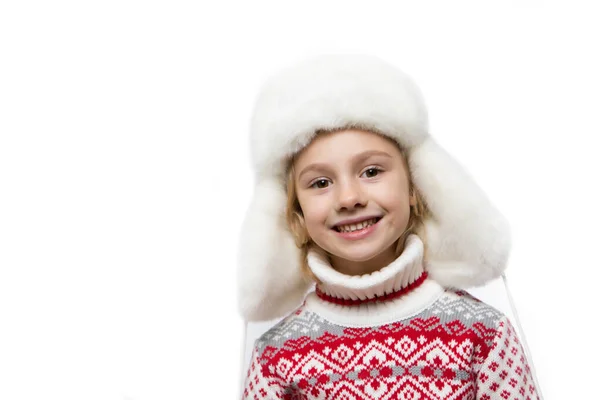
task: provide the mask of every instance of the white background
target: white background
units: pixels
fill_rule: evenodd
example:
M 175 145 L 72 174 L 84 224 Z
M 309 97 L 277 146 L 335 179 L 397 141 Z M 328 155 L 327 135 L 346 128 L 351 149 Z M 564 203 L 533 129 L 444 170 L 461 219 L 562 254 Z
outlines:
M 324 52 L 365 52 L 380 55 L 411 74 L 424 91 L 430 113 L 432 135 L 464 164 L 512 222 L 515 244 L 507 273 L 546 399 L 582 398 L 597 392 L 598 346 L 595 324 L 599 199 L 597 188 L 600 80 L 598 13 L 590 3 L 525 1 L 419 2 L 310 1 L 294 2 L 106 1 L 1 2 L 0 9 L 0 398 L 4 400 L 37 399 L 85 400 L 237 399 L 244 326 L 236 311 L 235 282 L 237 235 L 252 192 L 247 131 L 252 103 L 262 81 L 275 70 L 302 57 Z

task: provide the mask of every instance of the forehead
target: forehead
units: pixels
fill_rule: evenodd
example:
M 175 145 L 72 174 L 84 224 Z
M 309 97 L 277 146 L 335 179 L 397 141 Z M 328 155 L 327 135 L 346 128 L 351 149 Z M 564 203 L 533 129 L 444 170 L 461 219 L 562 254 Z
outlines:
M 298 166 L 315 162 L 325 162 L 334 159 L 339 161 L 370 150 L 377 150 L 385 152 L 391 155 L 400 154 L 400 148 L 398 144 L 391 139 L 379 134 L 364 130 L 356 129 L 346 129 L 332 132 L 323 132 L 318 134 L 309 145 L 296 155 L 294 164 Z

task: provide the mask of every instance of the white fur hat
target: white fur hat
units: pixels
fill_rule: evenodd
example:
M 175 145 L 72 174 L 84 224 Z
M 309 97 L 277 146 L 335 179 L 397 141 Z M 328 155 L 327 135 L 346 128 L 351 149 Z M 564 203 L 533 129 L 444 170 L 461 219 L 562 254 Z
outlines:
M 334 129 L 354 126 L 378 132 L 395 140 L 406 149 L 412 179 L 432 214 L 425 222 L 427 250 L 425 267 L 431 277 L 446 287 L 464 288 L 481 285 L 501 275 L 506 265 L 510 249 L 510 234 L 507 222 L 465 170 L 429 136 L 427 111 L 420 90 L 408 75 L 376 57 L 361 55 L 323 55 L 306 60 L 283 70 L 265 83 L 257 99 L 251 123 L 251 154 L 255 175 L 255 192 L 242 226 L 238 259 L 238 301 L 242 316 L 249 321 L 268 320 L 284 316 L 300 305 L 311 284 L 300 274 L 299 251 L 284 219 L 287 196 L 285 188 L 285 168 L 290 157 L 308 145 L 318 129 Z

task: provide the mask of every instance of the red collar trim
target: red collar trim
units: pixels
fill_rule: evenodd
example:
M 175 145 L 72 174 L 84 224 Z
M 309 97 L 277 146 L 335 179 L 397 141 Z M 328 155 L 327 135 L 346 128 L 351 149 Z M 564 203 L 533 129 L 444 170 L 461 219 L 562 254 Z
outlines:
M 417 279 L 410 284 L 396 291 L 372 298 L 362 299 L 345 299 L 332 296 L 325 293 L 317 286 L 315 291 L 319 298 L 325 301 L 341 305 L 351 306 L 375 302 L 381 302 L 393 299 L 396 299 L 419 287 L 424 282 L 428 276 L 427 272 L 425 270 Z

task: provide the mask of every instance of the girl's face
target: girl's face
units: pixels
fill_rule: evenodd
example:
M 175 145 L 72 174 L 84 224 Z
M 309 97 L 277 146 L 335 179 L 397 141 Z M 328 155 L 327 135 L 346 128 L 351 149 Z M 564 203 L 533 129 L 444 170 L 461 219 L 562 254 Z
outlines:
M 395 244 L 407 227 L 410 214 L 410 205 L 414 205 L 416 200 L 409 192 L 409 174 L 399 148 L 394 142 L 375 133 L 352 129 L 318 135 L 297 157 L 294 163 L 296 191 L 309 235 L 317 245 L 329 253 L 334 267 L 344 273 L 353 274 L 369 273 L 390 263 L 395 257 Z M 356 219 L 377 221 L 373 226 L 349 232 L 360 227 L 350 226 Z

